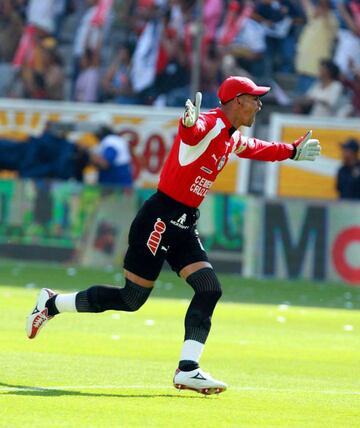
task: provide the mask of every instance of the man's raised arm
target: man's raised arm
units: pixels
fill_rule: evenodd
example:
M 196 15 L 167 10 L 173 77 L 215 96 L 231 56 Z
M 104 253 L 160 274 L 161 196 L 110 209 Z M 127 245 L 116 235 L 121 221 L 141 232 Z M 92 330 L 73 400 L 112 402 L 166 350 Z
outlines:
M 202 98 L 201 92 L 197 92 L 195 98 L 195 103 L 193 104 L 189 98 L 185 104 L 185 110 L 179 124 L 179 134 L 181 139 L 185 144 L 190 145 L 195 145 L 202 140 L 208 131 L 211 124 L 212 123 L 211 118 L 206 115 L 200 115 L 200 110 Z

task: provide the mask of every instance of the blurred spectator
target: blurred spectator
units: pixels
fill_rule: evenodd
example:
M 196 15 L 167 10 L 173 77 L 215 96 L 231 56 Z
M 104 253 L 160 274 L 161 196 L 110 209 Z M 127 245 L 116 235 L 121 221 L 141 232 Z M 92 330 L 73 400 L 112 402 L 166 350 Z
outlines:
M 23 82 L 24 82 L 24 97 L 26 98 L 37 99 L 41 100 L 42 99 L 46 99 L 47 95 L 45 83 L 44 74 L 39 72 L 35 71 L 29 69 L 26 77 Z
M 266 49 L 266 31 L 263 25 L 253 19 L 246 17 L 243 22 L 238 33 L 230 45 L 229 50 L 234 57 L 238 66 L 245 68 L 249 73 L 256 77 L 261 77 L 264 73 L 264 57 Z
M 244 1 L 230 0 L 227 6 L 227 10 L 224 12 L 224 16 L 223 21 L 220 26 L 217 32 L 217 39 L 220 47 L 225 47 L 233 43 L 233 42 L 243 26 L 246 19 L 252 16 L 254 8 L 253 2 L 248 1 Z
M 26 20 L 26 12 L 28 0 L 11 0 L 11 2 L 14 7 L 18 13 L 21 17 L 24 23 Z
M 10 0 L 2 0 L 0 3 L 0 63 L 11 63 L 15 53 L 16 49 L 21 37 L 23 27 L 23 23 L 21 18 L 15 9 Z
M 132 33 L 133 31 L 134 12 L 135 2 L 132 0 L 114 0 L 113 7 L 114 15 L 114 19 L 112 29 L 119 34 L 119 40 L 116 42 L 124 44 L 131 40 L 133 35 Z
M 334 57 L 334 60 L 340 68 L 341 72 L 347 77 L 351 77 L 351 65 L 360 70 L 360 0 L 346 0 L 344 1 L 339 1 L 337 4 L 338 11 L 340 16 L 340 27 L 337 36 L 337 44 Z
M 54 33 L 55 29 L 55 23 L 57 11 L 57 4 L 60 0 L 29 0 L 27 11 L 27 24 L 32 25 L 36 27 L 41 29 L 50 35 Z
M 289 0 L 282 0 L 278 1 L 268 0 L 260 0 L 257 5 L 253 17 L 264 26 L 266 33 L 266 42 L 267 46 L 265 58 L 266 74 L 269 78 L 274 71 L 291 72 L 294 70 L 294 63 L 296 39 L 295 29 L 298 22 L 301 21 L 301 15 L 299 9 Z
M 74 51 L 73 66 L 73 74 L 72 76 L 73 84 L 76 80 L 81 68 L 82 60 L 87 50 L 94 51 L 97 53 L 99 63 L 101 59 L 101 52 L 104 40 L 106 37 L 110 28 L 111 20 L 111 3 L 101 0 L 86 0 L 86 4 L 87 8 L 82 16 L 74 37 L 74 42 L 73 47 Z
M 145 104 L 151 104 L 155 97 L 154 96 L 153 86 L 156 78 L 160 47 L 161 37 L 163 29 L 163 21 L 158 15 L 156 4 L 151 3 L 146 18 L 147 20 L 143 29 L 138 39 L 134 52 L 131 71 L 131 82 L 135 92 Z
M 56 46 L 56 42 L 54 38 L 50 37 L 41 38 L 41 34 L 36 40 L 35 52 L 36 56 L 36 62 L 29 63 L 23 66 L 21 70 L 22 86 L 21 90 L 24 97 L 36 99 L 45 99 L 60 100 L 64 98 L 64 83 L 65 77 L 63 67 L 63 63 Z
M 224 4 L 223 0 L 205 0 L 204 3 L 203 16 L 204 34 L 205 38 L 211 40 L 215 39 L 216 32 L 221 20 L 223 12 Z
M 43 134 L 38 137 L 29 137 L 26 142 L 18 142 L 11 140 L 0 139 L 0 169 L 10 170 L 18 172 L 20 177 L 27 178 L 47 178 L 68 179 L 73 178 L 82 182 L 84 167 L 88 164 L 89 156 L 86 150 L 67 140 L 61 124 L 49 123 Z
M 342 165 L 338 171 L 336 181 L 336 188 L 341 199 L 360 199 L 360 161 L 358 156 L 359 152 L 359 143 L 354 139 L 350 139 L 341 145 L 342 157 Z
M 12 89 L 12 95 L 28 98 L 46 98 L 44 73 L 46 72 L 44 59 L 45 55 L 45 49 L 43 42 L 49 37 L 47 32 L 39 28 L 32 26 L 27 26 L 24 30 L 21 40 L 14 57 L 13 64 L 18 71 L 17 79 L 16 83 Z
M 130 78 L 131 55 L 131 51 L 130 47 L 126 45 L 122 45 L 118 50 L 116 57 L 107 69 L 102 82 L 102 87 L 104 98 L 120 104 L 137 104 L 137 99 L 133 91 Z
M 0 3 L 0 73 L 1 77 L 0 82 L 0 97 L 6 96 L 8 93 L 8 89 L 14 77 L 14 71 L 11 63 L 15 53 L 22 34 L 23 26 L 22 19 L 12 4 L 11 0 L 2 0 Z
M 342 107 L 341 116 L 356 116 L 360 117 L 360 68 L 356 69 L 355 67 L 351 66 L 352 73 L 353 77 L 351 78 L 343 77 L 342 82 L 345 88 L 349 90 L 351 97 L 351 104 L 349 103 Z
M 185 1 L 181 0 L 169 0 L 168 6 L 170 9 L 170 25 L 176 32 L 178 36 L 182 39 L 184 38 L 185 26 L 185 22 L 186 8 L 187 6 Z M 191 9 L 191 4 L 189 6 Z
M 337 27 L 337 22 L 335 14 L 331 10 L 330 0 L 319 0 L 316 6 L 309 0 L 301 0 L 304 9 L 306 14 L 307 21 L 300 35 L 297 47 L 296 65 L 296 69 L 299 74 L 297 92 L 301 94 L 306 92 L 315 81 L 318 73 L 319 64 L 321 59 L 330 59 L 336 35 Z
M 342 84 L 338 81 L 339 75 L 339 70 L 336 64 L 329 60 L 322 60 L 319 69 L 319 76 L 317 80 L 303 96 L 295 100 L 294 107 L 294 112 L 302 114 L 305 113 L 309 113 L 313 116 L 331 116 L 335 115 L 343 89 Z
M 242 75 L 250 78 L 251 74 L 242 67 L 239 66 L 235 57 L 232 53 L 234 40 L 240 32 L 247 18 L 251 16 L 253 12 L 253 6 L 248 2 L 239 2 L 235 0 L 231 0 L 229 3 L 224 17 L 223 22 L 218 31 L 218 35 L 217 40 L 219 49 L 222 56 L 221 70 L 224 76 L 235 75 Z
M 54 33 L 53 31 L 54 36 L 58 39 L 60 35 L 61 27 L 67 11 L 69 4 L 69 0 L 56 0 L 54 7 Z
M 189 66 L 184 49 L 184 44 L 183 40 L 179 38 L 176 30 L 170 26 L 170 11 L 167 11 L 162 21 L 163 26 L 162 29 L 161 38 L 156 66 L 156 75 L 153 89 L 155 98 L 160 96 L 164 98 L 164 103 L 174 106 L 174 96 L 180 92 L 184 95 L 188 92 L 190 79 Z M 158 97 L 157 103 L 160 102 Z
M 84 102 L 96 102 L 98 99 L 98 94 L 100 78 L 100 69 L 99 64 L 98 53 L 89 49 L 87 49 L 81 59 L 81 65 L 80 63 L 81 70 L 77 78 L 75 83 L 74 98 L 75 101 Z
M 64 70 L 63 61 L 57 49 L 55 39 L 49 38 L 42 41 L 43 50 L 44 72 L 44 79 L 46 95 L 46 99 L 59 100 L 64 99 L 64 87 L 65 77 Z
M 91 154 L 91 160 L 99 169 L 99 173 L 98 182 L 101 184 L 115 186 L 120 186 L 124 188 L 131 189 L 133 184 L 132 171 L 132 160 L 128 141 L 123 137 L 117 134 L 107 125 L 103 125 L 97 134 L 100 141 Z

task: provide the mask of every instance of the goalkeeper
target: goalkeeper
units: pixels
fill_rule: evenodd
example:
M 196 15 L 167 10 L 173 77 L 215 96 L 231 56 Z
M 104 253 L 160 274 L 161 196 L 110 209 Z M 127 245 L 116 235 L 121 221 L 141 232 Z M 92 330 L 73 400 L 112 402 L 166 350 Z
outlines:
M 157 191 L 144 204 L 133 221 L 129 233 L 129 246 L 124 260 L 125 282 L 122 288 L 103 285 L 94 285 L 80 292 L 68 294 L 58 294 L 49 289 L 41 289 L 34 311 L 27 317 L 26 330 L 29 338 L 34 338 L 46 322 L 61 312 L 102 312 L 107 310 L 136 311 L 147 301 L 166 258 L 174 271 L 192 287 L 194 294 L 185 316 L 185 335 L 178 366 L 173 379 L 174 387 L 181 389 L 191 389 L 204 394 L 220 393 L 228 387 L 225 383 L 214 378 L 199 367 L 200 358 L 210 330 L 213 311 L 222 293 L 221 286 L 198 236 L 196 225 L 199 217 L 199 206 L 232 153 L 240 157 L 265 161 L 280 161 L 288 159 L 314 161 L 320 153 L 319 141 L 311 138 L 311 130 L 290 145 L 280 142 L 269 142 L 243 136 L 239 130 L 241 126 L 251 127 L 262 105 L 261 97 L 269 91 L 269 87 L 257 86 L 251 79 L 240 77 L 229 77 L 220 86 L 218 92 L 220 107 L 200 115 L 201 93 L 196 94 L 195 106 L 190 100 L 186 101 L 184 114 L 180 120 L 177 136 L 162 170 Z

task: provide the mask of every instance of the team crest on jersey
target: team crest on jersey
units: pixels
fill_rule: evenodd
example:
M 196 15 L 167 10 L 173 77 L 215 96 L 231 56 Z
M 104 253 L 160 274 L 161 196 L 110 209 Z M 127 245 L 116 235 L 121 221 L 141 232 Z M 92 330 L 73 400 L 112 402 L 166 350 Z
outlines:
M 220 171 L 223 167 L 225 165 L 226 159 L 226 155 L 223 155 L 219 162 L 217 166 L 217 170 Z
M 165 232 L 166 228 L 166 224 L 159 218 L 158 218 L 154 225 L 154 229 L 151 233 L 149 237 L 147 242 L 147 246 L 153 255 L 155 256 L 160 245 L 162 238 L 162 234 Z

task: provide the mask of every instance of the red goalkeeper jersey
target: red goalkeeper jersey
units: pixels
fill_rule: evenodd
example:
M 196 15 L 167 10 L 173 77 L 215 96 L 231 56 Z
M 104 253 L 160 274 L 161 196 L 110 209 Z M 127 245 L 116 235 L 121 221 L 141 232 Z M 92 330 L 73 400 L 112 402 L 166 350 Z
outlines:
M 198 207 L 209 191 L 217 176 L 226 164 L 231 153 L 243 158 L 266 161 L 281 161 L 289 158 L 293 155 L 294 147 L 290 144 L 269 142 L 243 136 L 239 131 L 235 130 L 221 109 L 217 108 L 205 113 L 200 114 L 196 124 L 189 128 L 184 127 L 180 118 L 178 133 L 161 173 L 158 189 L 175 200 L 191 207 Z

